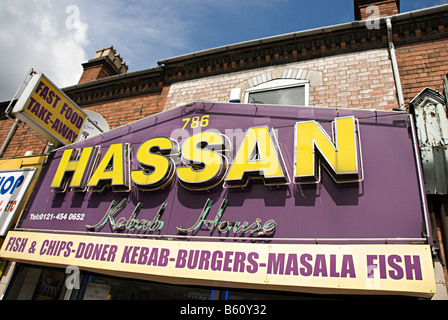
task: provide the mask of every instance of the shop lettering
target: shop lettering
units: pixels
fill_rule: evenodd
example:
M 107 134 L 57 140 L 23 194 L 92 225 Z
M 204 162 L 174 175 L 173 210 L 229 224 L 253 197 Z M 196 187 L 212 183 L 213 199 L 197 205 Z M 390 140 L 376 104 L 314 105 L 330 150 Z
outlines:
M 71 143 L 75 142 L 78 136 L 75 131 L 70 128 L 68 124 L 72 125 L 78 129 L 81 129 L 84 121 L 84 115 L 81 114 L 67 103 L 62 101 L 60 96 L 42 81 L 40 81 L 33 94 L 30 98 L 26 109 L 28 113 L 46 125 L 50 126 L 53 131 L 58 134 Z M 63 103 L 61 108 L 56 108 L 62 103 Z
M 46 256 L 50 259 L 73 259 L 106 263 L 115 263 L 129 265 L 135 265 L 191 271 L 220 272 L 252 275 L 262 272 L 269 280 L 278 277 L 304 277 L 346 279 L 375 279 L 379 281 L 423 281 L 424 262 L 419 254 L 367 254 L 360 256 L 353 254 L 318 252 L 308 252 L 303 248 L 300 253 L 269 252 L 265 254 L 252 250 L 228 250 L 204 248 L 187 248 L 183 246 L 156 246 L 156 241 L 151 245 L 152 241 L 148 240 L 148 246 L 117 244 L 102 242 L 97 243 L 72 240 L 61 240 L 44 239 L 37 241 L 24 237 L 10 236 L 1 250 L 17 254 L 34 255 L 40 257 Z
M 274 232 L 278 224 L 272 219 L 262 224 L 261 219 L 257 218 L 251 224 L 247 221 L 243 222 L 238 221 L 234 222 L 226 221 L 220 221 L 222 215 L 225 209 L 228 199 L 226 198 L 222 201 L 214 220 L 207 220 L 206 218 L 212 205 L 213 201 L 209 199 L 206 202 L 204 207 L 197 220 L 192 226 L 187 228 L 180 226 L 175 227 L 181 233 L 193 232 L 203 226 L 210 231 L 211 235 L 216 229 L 221 233 L 227 233 L 233 231 L 234 234 L 241 233 L 249 233 L 253 235 L 268 235 Z M 135 230 L 146 232 L 151 232 L 160 231 L 164 225 L 164 221 L 160 220 L 168 202 L 164 202 L 159 208 L 158 211 L 154 216 L 152 220 L 142 219 L 137 219 L 138 214 L 142 205 L 141 201 L 136 205 L 129 218 L 121 217 L 117 220 L 116 217 L 128 204 L 128 200 L 124 199 L 119 202 L 115 200 L 112 201 L 108 209 L 103 217 L 99 222 L 93 225 L 86 225 L 87 229 L 92 231 L 99 230 L 108 224 L 113 231 L 121 231 L 126 230 L 130 231 Z
M 169 260 L 168 258 L 171 250 L 163 248 L 160 249 L 156 247 L 151 249 L 147 247 L 133 246 L 125 246 L 122 257 L 121 263 L 136 264 L 142 264 L 163 267 L 167 266 Z
M 321 277 L 346 277 L 355 278 L 356 276 L 353 259 L 352 255 L 343 255 L 341 264 L 339 265 L 337 259 L 337 255 L 332 254 L 328 257 L 323 254 L 318 254 L 314 257 L 310 254 L 303 254 L 299 255 L 295 254 L 276 254 L 270 253 L 269 256 L 267 274 L 294 275 Z
M 61 99 L 58 95 L 47 86 L 45 84 L 43 81 L 40 81 L 36 88 L 35 93 L 38 94 L 43 99 L 50 105 L 52 105 L 53 109 L 55 109 L 57 104 Z
M 35 93 L 40 95 L 39 96 L 55 110 L 56 106 L 61 99 L 58 95 L 47 86 L 45 84 L 43 81 L 40 81 L 36 88 Z M 60 114 L 64 116 L 66 120 L 69 120 L 76 128 L 80 129 L 83 123 L 84 119 L 74 109 L 64 102 L 64 103 L 61 109 Z M 48 124 L 49 119 L 50 119 L 52 114 L 42 106 L 35 99 L 31 98 L 29 104 L 27 108 L 39 117 L 43 121 Z
M 55 119 L 51 127 L 53 130 L 72 143 L 75 142 L 75 141 L 78 136 L 74 131 L 70 129 L 67 125 L 59 120 L 60 119 Z
M 420 257 L 417 255 L 412 256 L 410 255 L 405 255 L 402 257 L 399 255 L 367 255 L 368 274 L 368 278 L 375 278 L 376 271 L 379 271 L 379 279 L 386 279 L 388 278 L 396 280 L 403 279 L 405 276 L 407 280 L 422 280 L 422 273 L 420 261 Z
M 82 258 L 87 260 L 106 261 L 110 262 L 115 260 L 116 254 L 118 247 L 117 245 L 101 244 L 97 244 L 80 242 L 77 249 L 75 254 L 75 258 Z
M 28 238 L 14 237 L 10 237 L 7 244 L 6 245 L 4 250 L 7 251 L 20 252 L 24 252 L 26 245 L 28 241 Z
M 12 200 L 7 202 L 5 207 L 3 211 L 4 212 L 8 213 L 13 212 L 16 207 L 17 203 L 17 201 L 16 200 Z M 0 201 L 0 206 L 2 205 L 3 201 Z M 1 207 L 0 210 L 1 212 Z
M 64 241 L 48 240 L 44 240 L 42 244 L 41 248 L 39 252 L 40 255 L 55 256 L 59 256 L 62 252 L 64 257 L 68 257 L 70 255 L 71 251 L 71 247 L 73 246 L 73 242 L 71 241 Z
M 30 101 L 27 107 L 27 109 L 43 122 L 46 124 L 49 124 L 51 119 L 52 113 L 49 111 L 32 97 L 30 97 Z
M 24 180 L 24 176 L 22 175 L 18 177 L 17 178 L 13 176 L 1 176 L 0 179 L 0 194 L 3 195 L 8 193 L 9 191 L 9 194 L 13 194 L 15 190 L 19 187 L 20 187 Z
M 47 108 L 37 101 L 31 96 L 28 104 L 27 109 L 43 122 L 46 124 L 50 124 L 52 115 L 54 115 Z M 58 103 L 62 99 L 58 95 L 47 86 L 45 84 L 43 81 L 40 81 L 35 90 L 35 94 L 38 94 L 48 105 L 54 109 Z
M 235 251 L 223 251 L 217 250 L 212 252 L 207 250 L 189 250 L 179 249 L 175 266 L 177 268 L 183 268 L 205 270 L 236 272 L 242 272 L 255 273 L 258 269 L 256 259 L 258 259 L 258 253 L 254 252 L 247 253 Z
M 219 185 L 226 187 L 245 187 L 252 179 L 262 179 L 266 185 L 278 185 L 290 183 L 281 151 L 272 129 L 265 126 L 249 128 L 231 164 L 225 157 L 227 136 L 214 132 L 201 132 L 189 137 L 180 148 L 174 140 L 164 137 L 153 138 L 146 141 L 139 146 L 134 160 L 131 156 L 130 143 L 118 143 L 110 145 L 106 151 L 100 153 L 101 147 L 97 146 L 80 149 L 69 148 L 64 150 L 50 187 L 56 192 L 77 191 L 102 191 L 109 186 L 116 191 L 130 191 L 132 186 L 144 191 L 164 189 L 171 183 L 176 175 L 180 184 L 187 189 L 198 190 L 206 190 Z M 320 179 L 319 163 L 324 160 L 325 166 L 336 182 L 357 181 L 360 177 L 359 166 L 357 121 L 353 116 L 333 120 L 333 138 L 316 121 L 297 122 L 294 127 L 295 148 L 294 183 L 317 183 Z M 181 155 L 181 163 L 177 168 L 171 154 Z M 139 169 L 129 170 L 133 161 L 138 164 Z
M 181 226 L 177 226 L 177 230 L 183 233 L 192 232 L 203 226 L 211 232 L 212 234 L 217 228 L 220 233 L 226 233 L 232 231 L 236 234 L 240 232 L 245 233 L 264 235 L 270 234 L 274 232 L 277 224 L 274 220 L 269 220 L 262 225 L 261 223 L 261 219 L 257 218 L 250 225 L 248 221 L 242 222 L 238 221 L 234 222 L 226 221 L 220 221 L 222 215 L 225 209 L 228 199 L 224 198 L 214 220 L 205 220 L 208 214 L 213 201 L 209 199 L 207 200 L 205 205 L 196 222 L 190 228 L 185 228 Z
M 136 206 L 128 219 L 122 217 L 115 221 L 115 216 L 125 208 L 128 203 L 127 199 L 123 199 L 123 200 L 119 202 L 114 200 L 112 202 L 103 218 L 95 225 L 85 225 L 90 230 L 101 229 L 108 222 L 113 231 L 132 230 L 136 229 L 148 232 L 158 231 L 164 226 L 164 222 L 159 220 L 163 213 L 167 203 L 166 202 L 161 205 L 157 213 L 152 220 L 140 219 L 136 218 L 141 208 L 142 204 L 140 201 Z
M 60 112 L 61 115 L 64 115 L 65 119 L 70 121 L 76 128 L 80 129 L 83 123 L 83 118 L 80 116 L 78 114 L 73 108 L 68 105 L 65 102 Z

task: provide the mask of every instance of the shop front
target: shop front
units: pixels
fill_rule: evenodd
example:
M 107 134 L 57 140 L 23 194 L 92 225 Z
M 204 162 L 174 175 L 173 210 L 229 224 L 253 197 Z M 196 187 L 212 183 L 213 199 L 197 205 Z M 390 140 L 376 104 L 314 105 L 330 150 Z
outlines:
M 42 164 L 45 160 L 45 156 L 30 156 L 8 158 L 0 160 L 0 245 L 2 245 L 8 230 L 15 225 L 31 194 L 39 174 Z M 4 275 L 7 270 L 7 260 L 0 258 L 0 278 Z M 3 290 L 5 284 L 3 280 L 0 283 L 0 290 Z
M 198 102 L 149 117 L 86 140 L 57 149 L 50 154 L 30 201 L 16 228 L 8 233 L 0 252 L 1 257 L 18 263 L 18 269 L 5 294 L 5 299 L 197 299 L 201 300 L 262 298 L 266 299 L 387 296 L 392 297 L 431 298 L 435 293 L 431 239 L 412 118 L 404 112 Z

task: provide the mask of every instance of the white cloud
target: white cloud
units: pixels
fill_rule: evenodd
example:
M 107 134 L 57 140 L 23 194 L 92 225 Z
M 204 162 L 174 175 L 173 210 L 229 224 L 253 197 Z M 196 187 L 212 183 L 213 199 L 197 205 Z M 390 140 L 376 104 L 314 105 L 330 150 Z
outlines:
M 2 0 L 0 12 L 0 56 L 3 67 L 0 76 L 0 101 L 5 101 L 11 98 L 30 68 L 43 72 L 58 86 L 63 87 L 77 84 L 82 73 L 82 64 L 93 58 L 96 51 L 112 45 L 128 65 L 130 72 L 155 67 L 158 60 L 226 44 L 232 43 L 234 37 L 239 41 L 248 40 L 244 35 L 254 29 L 235 31 L 233 18 L 247 18 L 246 11 L 254 5 L 268 11 L 285 0 L 277 0 L 273 3 L 268 0 L 228 0 L 224 1 L 212 0 L 129 0 L 125 1 L 115 0 Z
M 82 73 L 82 63 L 88 60 L 84 49 L 88 45 L 87 34 L 87 24 L 83 22 L 81 17 L 75 29 L 66 23 L 70 15 L 66 13 L 67 4 L 61 1 L 44 0 L 3 0 L 0 12 L 0 42 L 2 50 L 0 50 L 0 58 L 2 62 L 2 68 L 0 76 L 0 101 L 6 101 L 11 99 L 25 77 L 27 72 L 32 68 L 47 75 L 57 86 L 62 87 L 72 85 L 77 83 Z
M 191 46 L 191 28 L 198 18 L 196 2 L 183 0 L 150 0 L 146 1 L 130 0 L 125 2 L 117 0 L 2 0 L 2 7 L 0 11 L 0 56 L 3 66 L 0 76 L 0 101 L 10 100 L 31 67 L 45 74 L 58 86 L 63 87 L 77 84 L 82 73 L 82 64 L 93 58 L 96 51 L 112 45 L 129 66 L 129 72 L 157 66 L 157 60 L 195 51 Z

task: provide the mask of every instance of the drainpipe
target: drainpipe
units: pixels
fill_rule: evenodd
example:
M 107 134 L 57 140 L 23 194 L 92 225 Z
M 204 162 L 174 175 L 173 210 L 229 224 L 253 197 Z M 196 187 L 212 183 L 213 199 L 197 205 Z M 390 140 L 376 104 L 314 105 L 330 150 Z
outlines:
M 398 67 L 393 40 L 392 29 L 392 23 L 390 18 L 389 16 L 386 20 L 388 38 L 389 46 L 389 52 L 391 60 L 393 73 L 394 78 L 395 82 L 399 105 L 400 110 L 405 110 L 406 108 L 405 107 L 403 95 L 401 83 Z

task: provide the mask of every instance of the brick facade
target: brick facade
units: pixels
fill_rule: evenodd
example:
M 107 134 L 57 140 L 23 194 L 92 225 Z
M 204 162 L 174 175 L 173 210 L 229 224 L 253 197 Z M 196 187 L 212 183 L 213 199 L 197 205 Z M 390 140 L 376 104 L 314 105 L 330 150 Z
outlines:
M 109 76 L 115 75 L 105 66 L 98 66 L 100 67 L 93 66 L 95 67 L 91 67 L 85 68 L 83 73 L 79 81 L 79 83 L 84 83 L 102 78 L 111 77 Z
M 156 113 L 163 111 L 167 93 L 170 87 L 166 87 L 159 93 L 155 93 L 141 96 L 119 99 L 85 106 L 85 109 L 94 111 L 102 115 L 108 123 L 111 129 L 118 127 L 122 125 L 142 119 Z
M 22 123 L 16 130 L 13 137 L 6 150 L 3 156 L 3 158 L 19 156 L 23 156 L 27 151 L 31 151 L 35 154 L 42 154 L 46 147 L 45 139 L 42 138 L 43 141 L 36 137 L 39 135 L 33 130 L 26 125 Z M 0 129 L 1 135 L 0 142 L 2 146 L 14 123 L 13 120 L 6 119 L 1 121 L 0 122 Z
M 438 40 L 427 41 L 420 43 L 416 43 L 397 47 L 396 51 L 405 102 L 408 103 L 422 90 L 427 87 L 443 93 L 443 77 L 447 74 L 448 70 L 447 64 L 448 58 L 448 39 L 436 39 Z
M 295 73 L 298 80 L 306 71 L 307 75 L 314 73 L 314 78 L 310 79 L 310 106 L 321 107 L 354 108 L 389 110 L 398 107 L 391 63 L 386 49 L 378 49 L 311 60 L 298 63 L 286 64 L 279 67 L 269 67 L 198 79 L 172 84 L 168 94 L 165 110 L 197 100 L 228 102 L 231 90 L 237 88 L 245 89 L 259 77 L 263 80 L 263 75 L 270 73 L 272 80 L 279 78 L 286 78 Z
M 371 20 L 373 14 L 379 17 L 384 17 L 399 14 L 399 0 L 355 0 L 355 19 L 360 20 L 365 20 L 370 18 Z M 370 6 L 376 6 L 376 12 L 368 8 Z
M 128 66 L 126 64 L 120 56 L 112 46 L 97 51 L 93 59 L 92 59 L 87 62 L 82 64 L 84 70 L 82 75 L 78 83 L 84 83 L 95 80 L 109 77 L 114 75 L 123 74 L 127 73 Z

